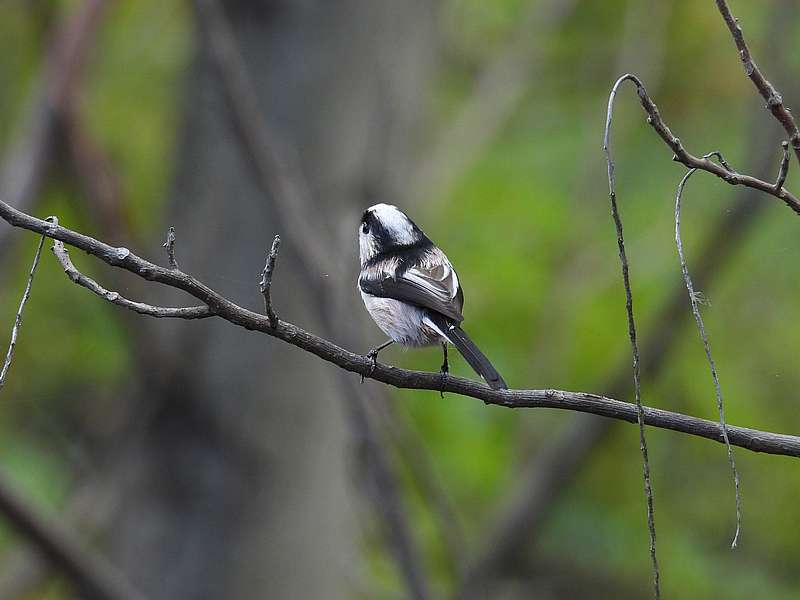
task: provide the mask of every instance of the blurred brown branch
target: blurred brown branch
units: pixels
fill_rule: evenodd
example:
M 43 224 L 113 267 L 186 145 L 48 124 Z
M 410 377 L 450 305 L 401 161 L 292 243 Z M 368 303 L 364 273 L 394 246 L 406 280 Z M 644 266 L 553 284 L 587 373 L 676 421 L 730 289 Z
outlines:
M 401 388 L 449 392 L 478 399 L 490 404 L 511 408 L 554 408 L 588 413 L 628 422 L 637 422 L 636 405 L 591 393 L 556 390 L 492 390 L 482 383 L 451 375 L 443 387 L 440 373 L 414 371 L 378 364 L 374 369 L 370 358 L 349 351 L 325 339 L 312 334 L 291 323 L 281 320 L 272 328 L 267 317 L 241 307 L 219 294 L 191 275 L 154 264 L 134 254 L 128 248 L 114 247 L 78 232 L 28 215 L 0 201 L 0 217 L 11 225 L 39 233 L 85 251 L 111 266 L 126 270 L 146 280 L 160 283 L 186 292 L 202 302 L 219 317 L 244 329 L 262 332 L 308 352 L 347 371 L 364 375 L 381 382 Z M 800 437 L 733 426 L 729 427 L 731 444 L 756 452 L 800 457 Z M 644 407 L 645 424 L 722 442 L 722 434 L 719 423 L 670 411 Z
M 272 132 L 260 109 L 254 83 L 222 5 L 216 0 L 195 0 L 194 5 L 199 24 L 208 46 L 225 95 L 231 120 L 240 145 L 252 168 L 257 182 L 263 192 L 273 198 L 281 226 L 292 233 L 302 269 L 299 274 L 312 294 L 326 334 L 339 339 L 352 340 L 354 336 L 331 311 L 336 304 L 334 281 L 340 281 L 341 264 L 333 258 L 334 237 L 321 212 L 314 209 L 309 186 L 303 175 L 293 147 Z M 402 499 L 400 486 L 389 459 L 366 410 L 369 393 L 342 374 L 339 380 L 354 436 L 365 460 L 367 474 L 371 479 L 373 504 L 385 527 L 389 546 L 410 596 L 416 599 L 424 600 L 431 597 L 430 585 L 422 564 L 422 555 L 415 542 Z M 269 288 L 279 239 L 276 235 L 262 281 L 261 292 L 264 296 L 268 325 L 275 331 L 280 330 L 282 323 L 274 313 Z M 320 285 L 319 271 L 332 275 Z
M 113 522 L 117 515 L 122 499 L 119 487 L 110 484 L 122 477 L 129 465 L 115 456 L 100 474 L 91 475 L 87 480 L 79 482 L 59 509 L 59 519 L 63 527 L 68 523 L 70 529 L 81 532 L 85 538 L 90 539 L 100 536 Z M 29 597 L 53 575 L 52 565 L 42 554 L 24 544 L 4 554 L 0 570 L 0 600 L 16 600 Z
M 526 14 L 522 16 L 515 32 L 506 45 L 485 65 L 476 78 L 472 91 L 459 108 L 456 114 L 439 135 L 432 148 L 418 164 L 418 171 L 413 180 L 412 199 L 426 203 L 443 200 L 459 177 L 471 167 L 502 130 L 540 72 L 547 37 L 572 15 L 577 4 L 576 0 L 547 0 L 532 3 Z
M 0 191 L 9 203 L 24 210 L 30 210 L 38 195 L 53 148 L 60 118 L 69 104 L 100 25 L 107 0 L 87 0 L 58 28 L 43 71 L 39 95 L 32 100 L 33 108 L 16 143 L 0 167 Z M 7 245 L 10 231 L 0 232 L 0 255 L 6 255 L 3 251 Z
M 113 566 L 97 555 L 88 552 L 73 540 L 69 533 L 59 525 L 34 509 L 29 501 L 21 497 L 18 493 L 4 477 L 0 476 L 0 509 L 8 518 L 10 524 L 22 535 L 36 546 L 38 550 L 74 584 L 80 596 L 100 600 L 144 600 L 143 596 L 129 584 L 122 574 Z

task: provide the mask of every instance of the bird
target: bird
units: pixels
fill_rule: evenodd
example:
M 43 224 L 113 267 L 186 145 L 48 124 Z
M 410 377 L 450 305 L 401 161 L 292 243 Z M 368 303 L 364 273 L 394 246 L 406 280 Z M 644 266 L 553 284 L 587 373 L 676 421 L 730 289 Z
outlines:
M 389 340 L 371 349 L 366 356 L 372 360 L 372 370 L 376 365 L 379 352 L 393 343 L 413 347 L 420 347 L 440 344 L 443 350 L 443 362 L 441 369 L 443 387 L 449 372 L 447 344 L 455 346 L 475 372 L 493 389 L 508 389 L 505 381 L 487 358 L 462 329 L 464 296 L 457 273 L 447 257 L 400 208 L 390 204 L 380 203 L 367 208 L 362 215 L 359 231 L 359 247 L 360 269 L 358 287 L 366 309 L 377 326 L 388 336 Z

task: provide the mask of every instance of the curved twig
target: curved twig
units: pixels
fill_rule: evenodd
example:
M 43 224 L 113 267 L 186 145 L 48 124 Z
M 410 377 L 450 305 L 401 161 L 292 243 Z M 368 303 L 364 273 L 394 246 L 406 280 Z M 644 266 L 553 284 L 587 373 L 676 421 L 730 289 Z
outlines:
M 731 169 L 728 165 L 718 164 L 707 158 L 697 157 L 689 153 L 663 120 L 656 105 L 649 96 L 641 80 L 635 75 L 628 73 L 619 78 L 612 89 L 610 101 L 613 99 L 622 83 L 629 80 L 635 85 L 642 107 L 648 115 L 647 122 L 673 151 L 673 160 L 682 163 L 688 168 L 695 168 L 706 171 L 722 179 L 732 185 L 741 185 L 756 189 L 779 199 L 796 213 L 800 215 L 800 199 L 783 187 L 776 189 L 775 184 L 747 175 L 739 173 Z
M 728 459 L 734 479 L 736 511 L 736 528 L 731 547 L 736 549 L 740 535 L 742 520 L 742 506 L 739 473 L 736 466 L 732 448 L 729 438 L 725 415 L 721 386 L 702 317 L 699 309 L 700 295 L 695 289 L 689 273 L 686 259 L 684 254 L 681 235 L 681 203 L 683 191 L 688 180 L 698 169 L 690 169 L 682 179 L 677 187 L 675 210 L 675 238 L 683 278 L 689 297 L 692 312 L 702 340 L 714 385 L 720 424 L 723 439 L 726 446 Z M 711 153 L 716 155 L 723 160 L 719 153 Z
M 609 195 L 613 220 L 615 225 L 622 275 L 626 298 L 626 308 L 629 336 L 633 361 L 633 381 L 642 460 L 644 486 L 646 502 L 649 539 L 649 549 L 652 565 L 654 593 L 656 600 L 660 599 L 660 573 L 657 556 L 657 552 L 653 494 L 649 460 L 649 455 L 645 431 L 645 417 L 641 399 L 641 383 L 640 360 L 629 272 L 629 268 L 624 241 L 623 227 L 617 204 L 616 193 L 615 166 L 610 151 L 610 134 L 614 102 L 618 89 L 627 77 L 623 77 L 618 80 L 613 87 L 609 97 L 605 128 L 603 149 L 606 157 L 608 172 Z
M 55 240 L 52 249 L 53 253 L 70 280 L 83 287 L 113 304 L 141 314 L 158 318 L 199 319 L 214 316 L 213 312 L 205 305 L 184 308 L 182 307 L 177 308 L 156 306 L 130 300 L 115 291 L 107 290 L 91 278 L 80 272 L 73 264 L 67 250 L 61 241 Z

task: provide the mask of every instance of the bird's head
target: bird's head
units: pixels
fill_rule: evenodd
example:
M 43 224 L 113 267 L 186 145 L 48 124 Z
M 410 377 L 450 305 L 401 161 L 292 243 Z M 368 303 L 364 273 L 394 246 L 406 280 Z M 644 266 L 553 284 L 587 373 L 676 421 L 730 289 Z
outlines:
M 417 226 L 405 213 L 395 206 L 381 203 L 368 208 L 362 215 L 359 232 L 359 239 L 360 261 L 362 266 L 368 261 L 378 255 L 391 252 L 392 250 L 415 245 L 427 239 L 424 234 Z

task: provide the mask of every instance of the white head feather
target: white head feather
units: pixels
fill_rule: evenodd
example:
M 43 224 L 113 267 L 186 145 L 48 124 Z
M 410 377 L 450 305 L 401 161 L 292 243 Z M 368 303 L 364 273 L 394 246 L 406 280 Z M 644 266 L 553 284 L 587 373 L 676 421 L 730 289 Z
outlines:
M 366 212 L 371 213 L 377 221 L 379 221 L 385 232 L 394 243 L 400 245 L 411 244 L 418 240 L 420 235 L 419 231 L 405 213 L 394 205 L 379 203 L 368 208 Z M 363 264 L 380 250 L 378 241 L 371 231 L 366 233 L 360 229 L 359 234 L 359 246 L 361 263 Z

